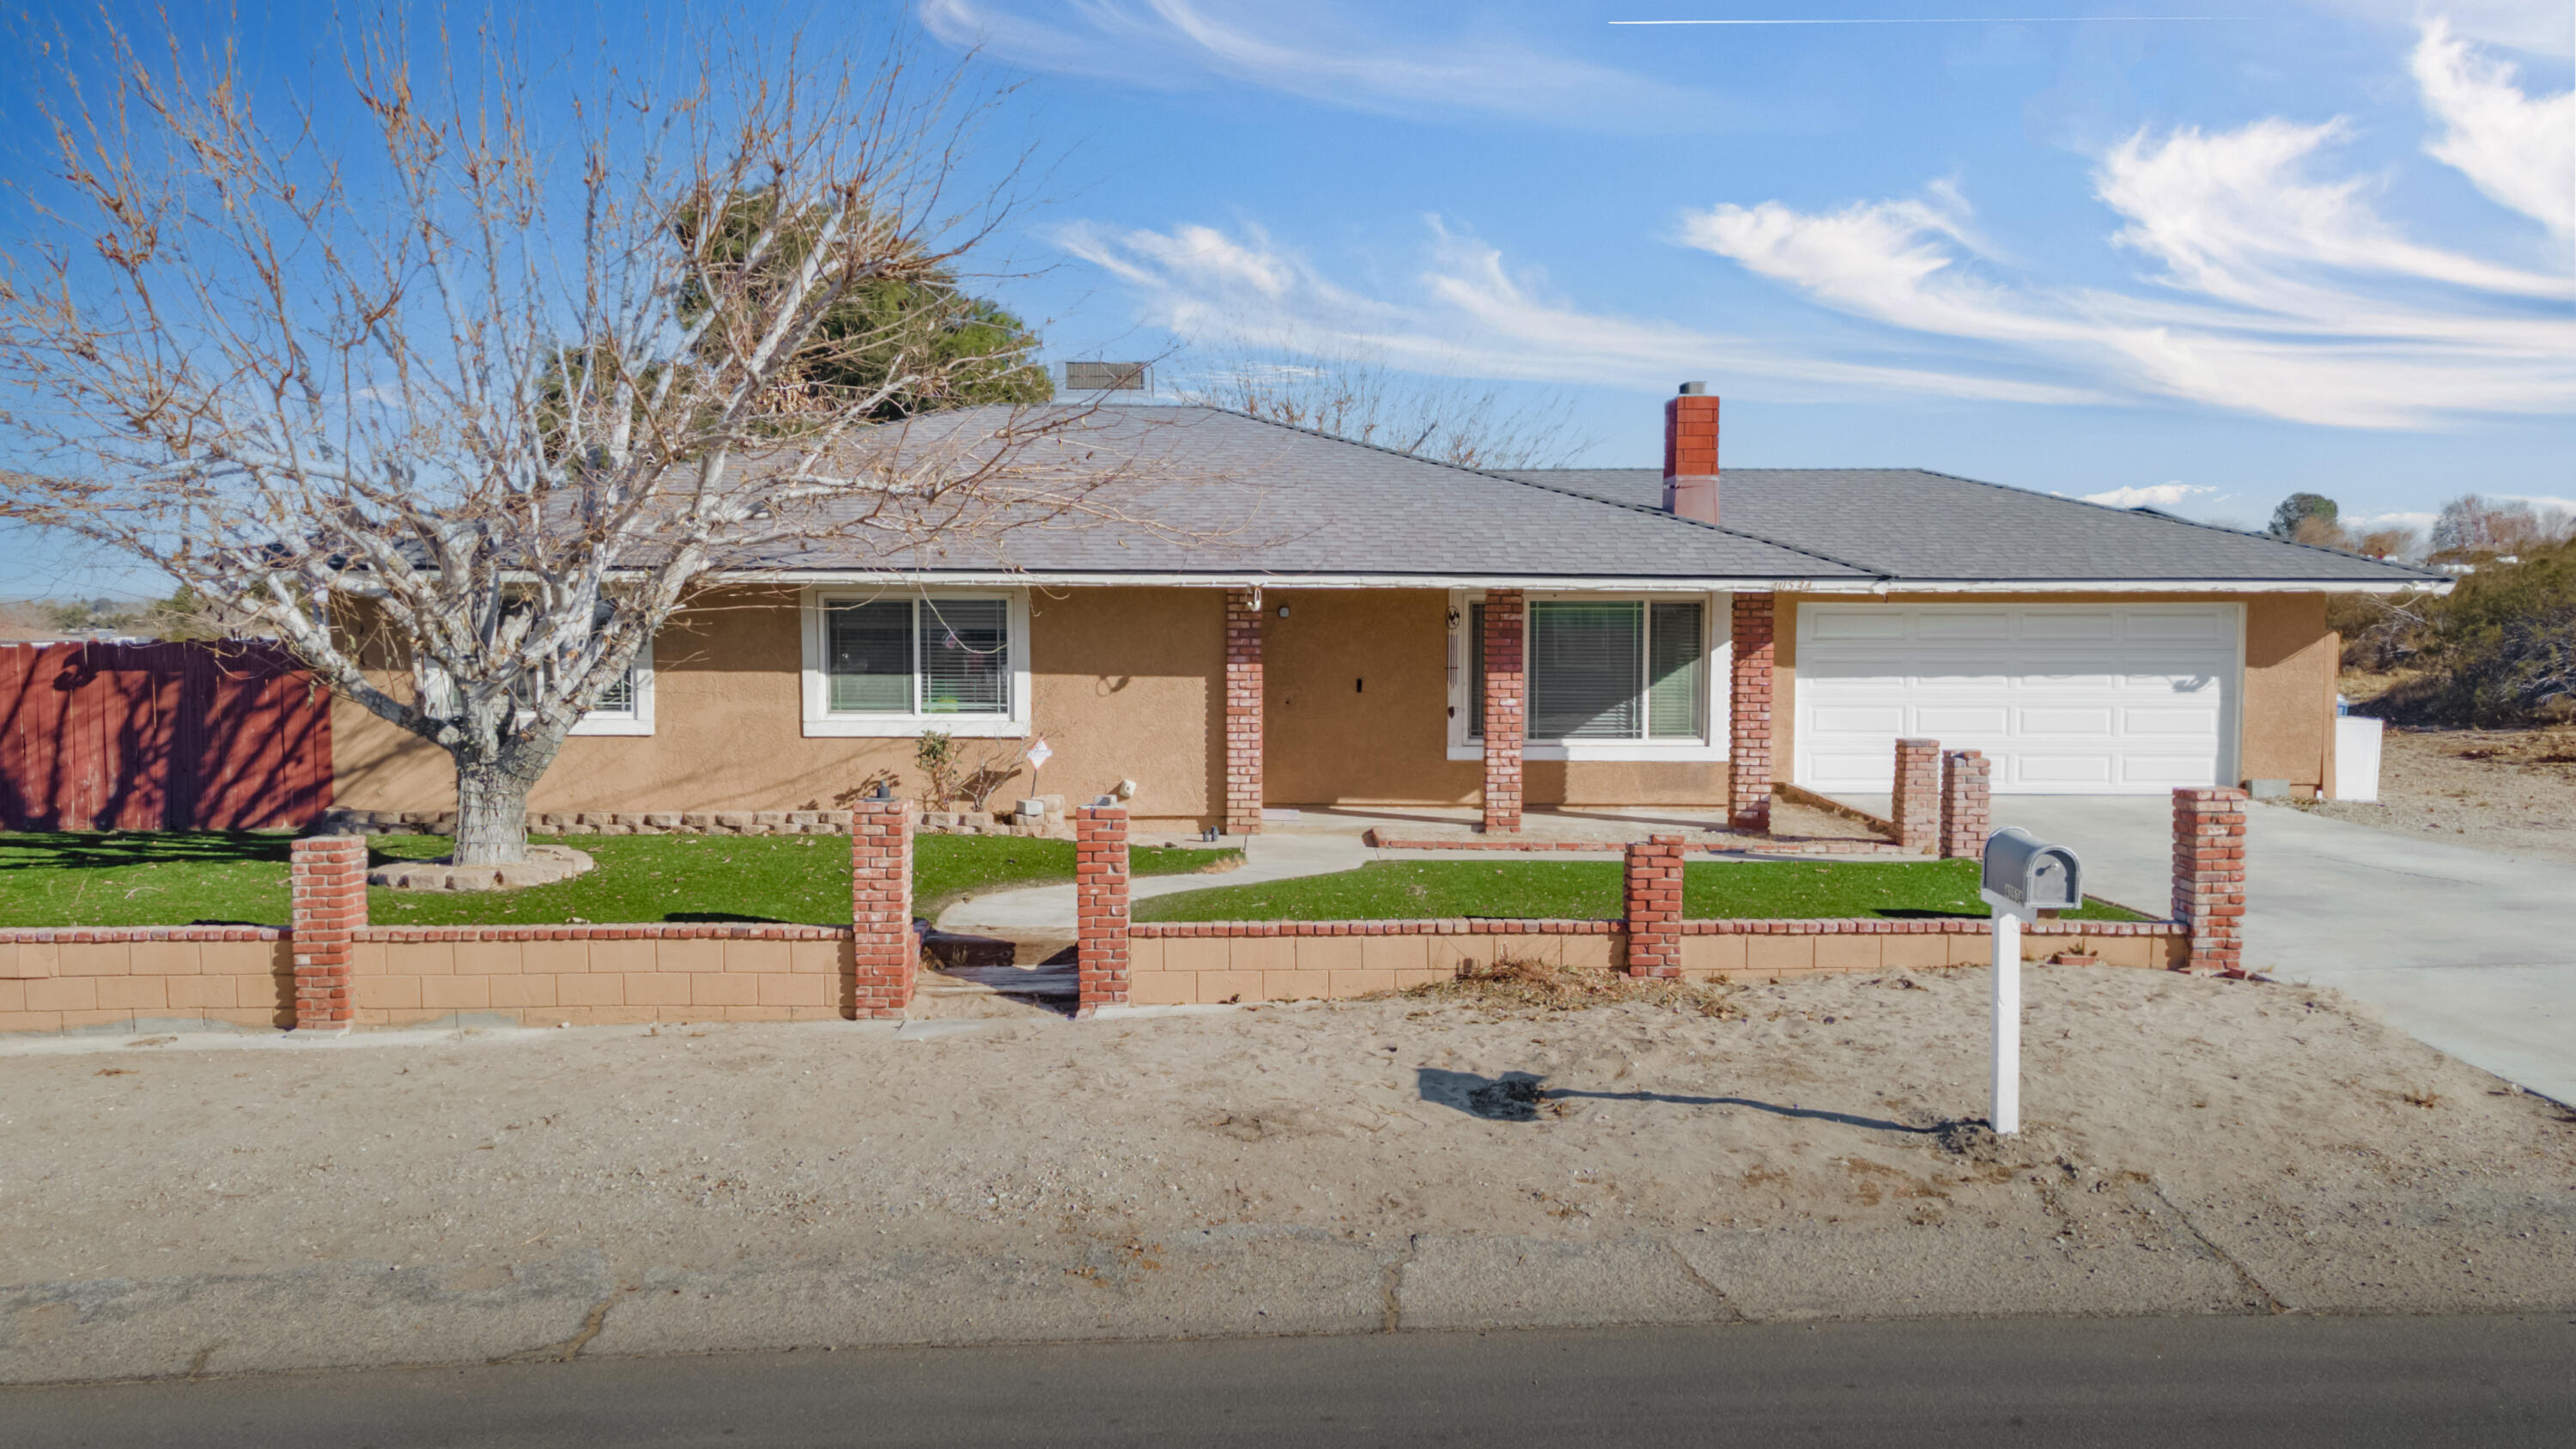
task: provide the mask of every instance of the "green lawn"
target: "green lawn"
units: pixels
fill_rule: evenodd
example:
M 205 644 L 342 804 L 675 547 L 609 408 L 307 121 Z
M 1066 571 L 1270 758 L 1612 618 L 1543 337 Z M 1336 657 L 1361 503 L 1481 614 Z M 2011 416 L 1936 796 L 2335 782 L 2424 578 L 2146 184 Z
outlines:
M 1180 893 L 1138 901 L 1133 915 L 1140 921 L 1421 919 L 1471 917 L 1600 919 L 1622 915 L 1621 865 L 1611 861 L 1452 861 L 1376 862 L 1354 871 L 1269 883 Z M 1685 912 L 1692 918 L 1985 917 L 1989 912 L 1977 893 L 1978 865 L 1973 861 L 1851 862 L 1692 862 L 1685 867 Z M 2095 900 L 2067 919 L 2138 920 L 2140 915 Z
M 748 921 L 835 924 L 848 921 L 850 855 L 846 838 L 827 836 L 674 836 L 541 838 L 591 852 L 599 867 L 573 881 L 515 892 L 441 894 L 372 890 L 368 909 L 375 924 L 556 924 L 569 922 Z M 210 921 L 285 924 L 288 836 L 268 834 L 116 833 L 0 835 L 0 926 L 145 925 Z M 921 836 L 916 839 L 914 913 L 927 916 L 961 896 L 1002 885 L 1073 878 L 1075 850 L 1071 842 L 1004 837 Z M 1141 876 L 1203 869 L 1238 852 L 1136 847 L 1130 865 Z M 372 842 L 378 859 L 434 859 L 452 848 L 446 836 L 386 836 Z

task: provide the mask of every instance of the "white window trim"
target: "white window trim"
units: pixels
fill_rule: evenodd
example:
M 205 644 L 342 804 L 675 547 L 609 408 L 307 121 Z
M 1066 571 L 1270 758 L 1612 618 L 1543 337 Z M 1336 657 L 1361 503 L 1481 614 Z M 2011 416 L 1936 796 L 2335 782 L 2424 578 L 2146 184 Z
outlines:
M 1026 589 L 966 588 L 917 588 L 899 585 L 817 586 L 806 587 L 800 594 L 802 735 L 811 738 L 917 737 L 932 730 L 963 738 L 1024 738 L 1030 734 L 1032 680 L 1028 660 L 1029 612 Z M 916 598 L 937 599 L 1003 599 L 1007 604 L 1011 710 L 1008 715 L 835 713 L 828 710 L 824 610 L 832 603 Z
M 1625 761 L 1724 762 L 1728 757 L 1731 656 L 1731 593 L 1699 594 L 1704 606 L 1701 715 L 1709 733 L 1701 739 L 1525 741 L 1520 754 L 1525 761 Z M 1454 761 L 1482 761 L 1483 743 L 1469 737 L 1470 710 L 1481 710 L 1481 701 L 1470 699 L 1473 671 L 1463 651 L 1475 645 L 1467 634 L 1468 606 L 1483 600 L 1481 591 L 1453 590 L 1449 607 L 1454 620 L 1449 637 L 1447 759 Z M 1614 601 L 1675 602 L 1677 597 L 1669 591 L 1614 592 L 1534 591 L 1525 594 L 1525 601 Z M 1526 617 L 1524 613 L 1524 650 L 1526 658 Z
M 654 735 L 654 675 L 652 642 L 648 639 L 639 648 L 633 662 L 634 686 L 634 708 L 630 711 L 608 711 L 595 709 L 587 713 L 570 729 L 571 736 L 610 736 L 641 737 Z

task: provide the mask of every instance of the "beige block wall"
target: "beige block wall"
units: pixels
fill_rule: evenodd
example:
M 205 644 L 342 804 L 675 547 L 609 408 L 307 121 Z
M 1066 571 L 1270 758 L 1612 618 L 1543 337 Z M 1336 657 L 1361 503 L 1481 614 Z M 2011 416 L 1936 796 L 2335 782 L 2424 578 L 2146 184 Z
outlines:
M 1130 942 L 1130 1002 L 1141 1005 L 1274 1001 L 1357 996 L 1453 978 L 1464 963 L 1505 957 L 1560 961 L 1572 966 L 1609 971 L 1616 961 L 1616 937 L 1608 935 L 1423 935 L 1415 936 L 1296 936 L 1231 938 L 1138 938 Z
M 1989 965 L 1992 938 L 1982 934 L 1930 933 L 1923 934 L 1745 935 L 1684 936 L 1681 962 L 1686 979 L 1702 980 L 1726 977 L 1741 981 L 1826 974 Z M 2064 951 L 2091 952 L 2106 966 L 2165 969 L 2188 958 L 2188 937 L 2096 936 L 2026 933 L 2022 940 L 2023 960 L 2037 963 Z
M 143 1029 L 164 1021 L 206 1021 L 246 1028 L 282 1028 L 292 1025 L 294 995 L 291 944 L 283 941 L 0 943 L 0 1032 Z
M 852 947 L 849 941 L 644 940 L 489 942 L 398 941 L 358 943 L 352 965 L 359 1026 L 398 1026 L 499 1019 L 526 1025 L 597 1025 L 675 1021 L 789 1021 L 843 1019 L 849 1015 Z
M 2326 626 L 2325 595 L 2308 593 L 2245 594 L 1982 594 L 1968 598 L 1953 594 L 1895 593 L 1882 598 L 1856 595 L 1782 595 L 1779 600 L 1775 654 L 1775 697 L 1789 706 L 1775 710 L 1775 770 L 1779 778 L 1795 784 L 1796 610 L 1806 603 L 2242 603 L 2245 611 L 2245 664 L 2240 702 L 2239 779 L 2288 779 L 2299 794 L 2328 788 L 2332 777 L 2333 697 L 2339 651 L 2339 637 Z
M 646 737 L 580 736 L 569 739 L 531 798 L 535 810 L 781 810 L 842 806 L 875 771 L 890 770 L 908 792 L 921 786 L 911 739 L 805 738 L 801 730 L 801 620 L 794 589 L 713 590 L 694 601 L 655 642 L 655 734 Z M 1147 828 L 1195 828 L 1213 821 L 1210 801 L 1222 799 L 1221 742 L 1209 748 L 1222 682 L 1223 602 L 1216 590 L 1102 588 L 1031 593 L 1032 723 L 1054 752 L 1040 779 L 1044 792 L 1088 799 L 1131 777 L 1141 783 L 1135 817 Z M 353 809 L 438 810 L 453 808 L 453 781 L 446 755 L 344 700 L 335 705 L 336 803 Z M 963 741 L 970 760 L 983 742 Z

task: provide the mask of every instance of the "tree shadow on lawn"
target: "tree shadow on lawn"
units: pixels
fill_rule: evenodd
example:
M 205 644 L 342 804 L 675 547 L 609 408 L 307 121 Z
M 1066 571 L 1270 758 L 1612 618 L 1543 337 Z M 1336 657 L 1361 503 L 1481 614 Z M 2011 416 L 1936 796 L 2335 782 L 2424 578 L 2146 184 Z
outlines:
M 1741 1107 L 1783 1117 L 1814 1120 L 1910 1135 L 1932 1135 L 1942 1130 L 1845 1113 L 1776 1104 L 1748 1098 L 1693 1096 L 1643 1091 L 1610 1092 L 1544 1088 L 1544 1077 L 1524 1072 L 1507 1072 L 1496 1077 L 1432 1068 L 1417 1068 L 1418 1091 L 1422 1099 L 1492 1121 L 1536 1121 L 1543 1100 L 1580 1099 L 1658 1102 L 1680 1105 Z
M 214 864 L 283 863 L 289 860 L 294 835 L 290 832 L 135 832 L 13 832 L 0 835 L 0 868 L 53 869 L 125 868 L 164 863 Z

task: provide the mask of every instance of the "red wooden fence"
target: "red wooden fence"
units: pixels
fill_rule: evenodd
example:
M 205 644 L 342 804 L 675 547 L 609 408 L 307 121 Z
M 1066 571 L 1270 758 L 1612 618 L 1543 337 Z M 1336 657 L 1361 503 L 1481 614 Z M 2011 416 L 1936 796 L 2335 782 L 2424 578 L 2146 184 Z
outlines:
M 332 802 L 330 693 L 276 646 L 238 643 L 74 644 L 0 646 L 0 829 L 33 830 L 301 828 Z

